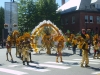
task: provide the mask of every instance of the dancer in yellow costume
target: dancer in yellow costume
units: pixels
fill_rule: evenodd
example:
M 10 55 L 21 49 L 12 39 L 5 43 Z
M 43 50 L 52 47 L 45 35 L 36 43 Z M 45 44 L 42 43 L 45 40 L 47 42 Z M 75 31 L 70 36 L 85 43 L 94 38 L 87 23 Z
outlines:
M 94 57 L 93 58 L 95 59 L 96 55 L 98 59 L 99 57 L 99 48 L 98 41 L 96 41 L 94 45 Z
M 89 67 L 88 63 L 89 64 L 88 49 L 88 39 L 89 39 L 88 35 L 84 35 L 83 39 L 84 37 L 84 42 L 82 48 L 82 56 L 81 67 L 84 67 L 83 63 L 84 64 L 85 62 L 85 67 Z
M 30 44 L 32 48 L 33 48 L 36 53 L 38 53 L 37 42 L 38 41 L 34 38 L 37 37 L 35 35 L 31 35 L 30 40 Z
M 25 37 L 21 36 L 17 39 L 19 39 L 18 49 L 19 48 L 18 50 L 19 56 L 22 60 L 22 51 L 24 38 Z
M 51 35 L 46 34 L 46 35 L 43 36 L 44 47 L 45 46 L 47 50 L 47 52 L 45 53 L 50 54 L 51 54 Z
M 29 40 L 30 34 L 26 33 L 23 35 L 25 40 L 23 42 L 22 54 L 23 56 L 23 65 L 25 65 L 25 60 L 27 63 L 27 65 L 29 65 L 29 61 L 32 59 L 29 60 L 29 54 L 30 56 L 29 52 L 30 48 L 31 48 Z
M 56 62 L 58 62 L 58 57 L 60 57 L 60 62 L 64 62 L 62 60 L 62 50 L 64 47 L 64 37 L 62 36 L 58 36 L 59 38 L 57 48 L 57 53 Z
M 98 55 L 98 59 L 100 59 L 99 56 L 100 58 L 100 36 L 98 39 L 98 48 L 99 46 Z
M 11 52 L 11 45 L 12 47 L 11 42 L 11 37 L 9 35 L 7 38 L 6 44 L 7 52 L 6 53 L 7 61 L 9 61 L 8 56 L 8 52 L 10 56 L 11 58 L 12 63 L 13 61 L 13 60 Z

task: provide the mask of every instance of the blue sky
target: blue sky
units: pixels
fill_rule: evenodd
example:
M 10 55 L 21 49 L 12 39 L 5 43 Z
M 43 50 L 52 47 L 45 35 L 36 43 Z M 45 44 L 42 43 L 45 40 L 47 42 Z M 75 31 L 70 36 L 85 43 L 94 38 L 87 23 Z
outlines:
M 62 3 L 61 4 L 61 0 L 56 0 L 56 1 L 59 5 L 60 7 Z M 66 3 L 68 0 L 65 0 Z
M 4 7 L 4 2 L 10 2 L 12 0 L 0 0 L 0 8 L 1 6 Z M 59 5 L 60 7 L 61 5 L 61 0 L 56 0 L 56 1 Z M 69 0 L 64 0 L 67 2 Z

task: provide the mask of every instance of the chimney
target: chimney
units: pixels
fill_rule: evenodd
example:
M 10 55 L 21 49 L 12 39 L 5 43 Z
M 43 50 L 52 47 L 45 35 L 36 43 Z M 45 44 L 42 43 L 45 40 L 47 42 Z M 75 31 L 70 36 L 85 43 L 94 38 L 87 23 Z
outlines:
M 62 0 L 62 5 L 65 4 L 65 0 Z

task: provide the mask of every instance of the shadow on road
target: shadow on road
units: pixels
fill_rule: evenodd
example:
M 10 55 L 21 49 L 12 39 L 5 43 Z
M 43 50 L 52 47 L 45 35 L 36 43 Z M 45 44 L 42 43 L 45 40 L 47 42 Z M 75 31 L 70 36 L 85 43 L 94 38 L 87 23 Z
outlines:
M 14 63 L 18 63 L 20 62 L 9 60 L 8 61 L 9 62 Z
M 34 53 L 36 54 L 31 54 L 34 55 L 43 55 L 47 53 Z
M 81 65 L 77 62 L 61 62 L 64 64 L 68 66 L 74 66 L 72 65 L 76 66 Z
M 91 67 L 90 65 L 89 69 L 92 69 L 96 71 L 100 71 L 100 68 Z
M 39 65 L 39 62 L 34 61 L 30 63 L 30 65 L 27 66 L 32 68 L 36 68 L 36 69 L 46 69 L 47 67 L 44 67 Z M 32 65 L 31 63 L 33 63 Z M 33 65 L 34 64 L 34 65 Z
M 47 67 L 36 66 L 30 65 L 28 67 L 39 69 L 46 69 Z
M 3 66 L 5 64 L 0 64 L 0 66 Z
M 70 56 L 74 54 L 68 53 L 62 53 L 62 56 Z M 57 54 L 55 52 L 54 54 L 50 54 L 50 56 L 57 56 Z

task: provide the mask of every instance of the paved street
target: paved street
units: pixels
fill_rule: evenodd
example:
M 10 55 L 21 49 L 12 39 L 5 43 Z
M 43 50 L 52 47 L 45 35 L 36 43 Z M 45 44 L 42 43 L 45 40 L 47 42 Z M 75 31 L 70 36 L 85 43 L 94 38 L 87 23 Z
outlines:
M 18 58 L 15 55 L 15 48 L 12 48 L 12 53 L 14 61 L 17 61 L 13 63 L 12 63 L 8 61 L 6 61 L 6 48 L 2 48 L 4 49 L 0 49 L 1 53 L 0 51 L 0 75 L 99 75 L 100 73 L 100 59 L 95 59 L 91 58 L 94 56 L 92 55 L 89 56 L 90 65 L 89 63 L 90 67 L 86 68 L 81 68 L 80 66 L 81 56 L 79 56 L 79 50 L 76 51 L 78 52 L 74 55 L 72 54 L 72 50 L 68 50 L 66 47 L 63 51 L 63 61 L 65 62 L 61 63 L 57 63 L 55 62 L 56 58 L 55 51 L 52 51 L 52 54 L 50 55 L 45 54 L 45 51 L 41 51 L 40 54 L 34 54 L 34 51 L 32 54 L 32 59 L 34 62 L 29 64 L 31 65 L 29 66 L 22 65 L 22 61 Z M 91 51 L 92 52 L 93 52 L 92 48 Z

